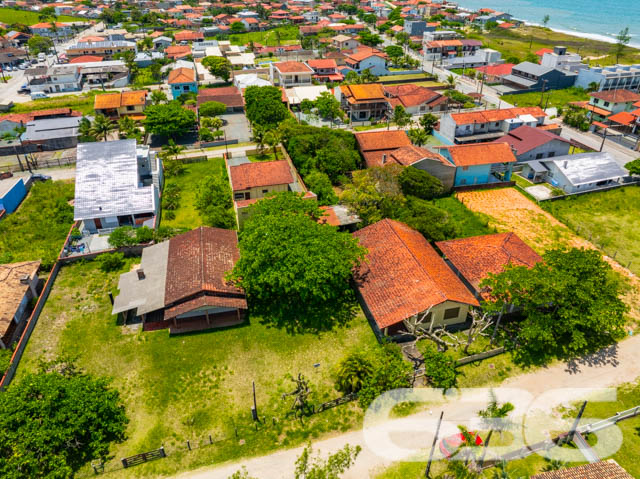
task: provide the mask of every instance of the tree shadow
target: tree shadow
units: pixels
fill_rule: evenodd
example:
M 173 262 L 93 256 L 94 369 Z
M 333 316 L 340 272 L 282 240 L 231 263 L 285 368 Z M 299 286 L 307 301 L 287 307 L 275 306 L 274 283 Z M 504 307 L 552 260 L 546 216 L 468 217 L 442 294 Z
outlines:
M 578 358 L 569 359 L 566 363 L 566 369 L 564 370 L 572 374 L 576 374 L 581 372 L 581 367 L 600 367 L 610 365 L 615 367 L 619 366 L 618 353 L 619 348 L 617 343 L 614 343 L 595 352 Z

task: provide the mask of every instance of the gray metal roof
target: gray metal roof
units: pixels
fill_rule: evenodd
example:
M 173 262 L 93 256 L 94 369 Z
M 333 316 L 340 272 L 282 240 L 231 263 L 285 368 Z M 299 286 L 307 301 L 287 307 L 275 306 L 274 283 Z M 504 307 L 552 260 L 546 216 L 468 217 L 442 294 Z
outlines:
M 78 137 L 78 127 L 82 117 L 62 117 L 58 118 L 34 120 L 26 124 L 26 130 L 22 137 L 23 141 L 38 141 L 59 138 Z
M 608 152 L 594 152 L 556 157 L 552 160 L 543 160 L 542 163 L 554 163 L 571 184 L 575 186 L 620 178 L 628 175 L 628 171 L 621 167 L 611 156 Z
M 539 173 L 543 173 L 548 171 L 548 169 L 538 160 L 533 160 L 531 161 L 523 162 L 523 164 L 527 164 L 534 172 Z
M 539 82 L 532 80 L 526 79 L 522 77 L 511 74 L 510 74 L 503 77 L 503 80 L 506 81 L 513 83 L 529 88 L 537 84 Z
M 77 150 L 74 220 L 80 220 L 141 213 L 155 212 L 154 186 L 141 186 L 138 171 L 138 162 L 136 154 L 136 139 L 104 142 L 86 143 L 78 143 Z
M 137 270 L 122 274 L 118 284 L 119 294 L 115 299 L 112 314 L 115 314 L 135 309 L 136 315 L 140 315 L 161 309 L 165 306 L 165 289 L 167 270 L 169 246 L 171 242 L 167 241 L 148 247 L 143 250 L 140 266 L 144 273 L 144 279 L 139 279 Z
M 537 76 L 541 76 L 553 70 L 553 68 L 548 67 L 532 63 L 533 62 L 523 62 L 514 66 L 513 70 L 526 73 L 532 74 Z
M 98 47 L 100 48 L 115 47 L 135 47 L 136 44 L 134 42 L 118 40 L 116 41 L 111 41 L 89 42 L 79 42 L 75 45 L 70 46 L 68 49 L 81 49 L 86 48 L 86 49 Z

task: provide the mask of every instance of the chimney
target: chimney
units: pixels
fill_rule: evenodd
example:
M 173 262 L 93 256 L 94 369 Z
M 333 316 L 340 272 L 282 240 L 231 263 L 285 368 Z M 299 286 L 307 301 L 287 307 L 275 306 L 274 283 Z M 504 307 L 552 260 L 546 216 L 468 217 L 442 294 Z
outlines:
M 387 159 L 387 155 L 385 154 L 383 154 L 382 157 L 382 164 L 384 165 L 386 163 Z
M 137 275 L 139 280 L 141 280 L 145 279 L 145 274 L 143 269 L 141 268 L 140 267 L 137 271 Z
M 20 283 L 26 285 L 28 285 L 30 282 L 30 277 L 29 275 L 25 275 L 20 278 Z
M 568 165 L 568 160 L 565 160 L 564 163 L 563 168 L 566 169 Z

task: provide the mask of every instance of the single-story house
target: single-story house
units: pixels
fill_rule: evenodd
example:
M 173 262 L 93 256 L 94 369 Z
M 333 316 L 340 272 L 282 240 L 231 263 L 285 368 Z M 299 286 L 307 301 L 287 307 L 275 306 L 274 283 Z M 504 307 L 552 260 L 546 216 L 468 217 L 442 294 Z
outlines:
M 381 166 L 385 164 L 390 154 L 397 149 L 402 147 L 411 146 L 412 144 L 405 131 L 401 130 L 392 130 L 388 131 L 379 131 L 356 133 L 355 137 L 358 144 L 358 148 L 364 159 L 367 167 Z
M 237 231 L 207 227 L 200 227 L 144 249 L 139 267 L 135 270 L 122 274 L 118 285 L 120 293 L 114 300 L 112 314 L 123 314 L 125 322 L 136 317 L 142 321 L 144 330 L 153 330 L 169 328 L 171 334 L 235 325 L 244 321 L 247 305 L 244 292 L 226 281 L 225 274 L 232 269 L 239 258 Z
M 27 192 L 24 182 L 22 178 L 11 177 L 6 179 L 0 179 L 0 212 L 4 211 L 4 214 L 9 214 L 15 211 L 26 196 Z
M 0 265 L 0 348 L 4 349 L 10 347 L 19 329 L 28 313 L 28 306 L 30 301 L 38 296 L 37 288 L 38 284 L 38 277 L 37 273 L 40 266 L 40 260 Z
M 108 117 L 114 117 L 118 118 L 124 116 L 129 116 L 136 120 L 140 120 L 144 119 L 144 111 L 146 104 L 146 99 L 147 93 L 144 89 L 139 91 L 133 91 L 101 94 L 94 97 L 94 109 L 97 114 L 101 114 Z
M 447 107 L 448 97 L 447 97 L 428 88 L 413 84 L 404 84 L 400 85 L 392 85 L 384 87 L 385 95 L 388 99 L 389 109 L 392 110 L 399 105 L 403 106 L 406 112 L 412 115 L 421 115 L 428 112 L 441 111 L 445 111 Z
M 532 267 L 543 259 L 537 253 L 514 233 L 498 233 L 493 234 L 436 242 L 437 248 L 442 252 L 447 263 L 478 299 L 482 301 L 484 291 L 480 286 L 481 281 L 488 277 L 489 273 L 496 274 L 502 273 L 507 265 Z
M 543 129 L 526 126 L 521 126 L 511 131 L 504 136 L 494 141 L 494 143 L 505 143 L 510 145 L 518 162 L 568 155 L 571 145 L 570 141 Z
M 48 151 L 74 148 L 78 144 L 79 126 L 82 117 L 76 116 L 74 117 L 68 117 L 48 119 L 42 119 L 31 121 L 26 124 L 26 131 L 22 135 L 22 142 L 26 151 L 34 152 L 37 151 Z
M 437 151 L 456 167 L 454 187 L 504 182 L 510 181 L 513 169 L 513 164 L 517 161 L 509 145 L 504 143 L 477 143 L 473 144 L 436 147 Z
M 123 226 L 139 227 L 144 226 L 155 227 L 159 219 L 160 203 L 159 193 L 163 185 L 162 162 L 146 145 L 137 145 L 135 139 L 104 142 L 84 143 L 78 144 L 77 151 L 74 214 L 74 221 L 82 221 L 79 229 L 93 234 Z
M 529 161 L 524 163 L 522 175 L 535 183 L 547 181 L 553 186 L 561 189 L 568 193 L 575 193 L 592 190 L 619 184 L 623 178 L 629 175 L 628 171 L 619 165 L 609 152 L 592 152 L 558 157 L 550 159 Z
M 616 463 L 614 459 L 607 459 L 609 460 L 600 461 L 579 466 L 562 468 L 557 470 L 541 473 L 530 476 L 530 479 L 622 479 L 633 479 L 633 476 Z
M 227 113 L 240 112 L 244 111 L 244 100 L 241 92 L 235 85 L 230 87 L 227 87 L 204 89 L 198 91 L 197 101 L 198 107 L 203 103 L 213 101 L 219 102 L 225 104 L 227 108 Z
M 400 222 L 389 219 L 385 219 L 352 233 L 368 251 L 366 258 L 354 273 L 354 282 L 357 295 L 365 314 L 378 338 L 396 335 L 404 329 L 403 321 L 412 318 L 425 316 L 427 324 L 432 321 L 434 326 L 446 326 L 465 323 L 470 307 L 479 306 L 478 301 L 424 237 L 419 232 Z

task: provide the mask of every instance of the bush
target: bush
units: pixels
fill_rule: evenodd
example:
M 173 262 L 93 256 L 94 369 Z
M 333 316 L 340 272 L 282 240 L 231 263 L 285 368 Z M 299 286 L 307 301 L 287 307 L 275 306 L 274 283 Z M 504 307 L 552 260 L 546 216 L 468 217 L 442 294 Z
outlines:
M 117 252 L 115 253 L 110 253 L 101 255 L 97 258 L 101 271 L 106 272 L 111 272 L 119 270 L 125 265 L 124 254 Z
M 210 101 L 201 104 L 199 108 L 199 113 L 201 117 L 213 117 L 221 115 L 226 112 L 226 105 L 220 102 L 214 101 Z
M 135 233 L 132 226 L 123 226 L 115 229 L 109 236 L 108 243 L 114 248 L 119 248 L 127 246 L 131 246 L 135 244 Z
M 175 210 L 179 208 L 180 202 L 180 197 L 181 189 L 179 185 L 175 183 L 169 183 L 165 185 L 164 190 L 162 197 L 162 206 L 163 210 L 168 211 Z
M 370 357 L 361 351 L 355 351 L 341 361 L 338 365 L 336 375 L 336 389 L 341 392 L 346 394 L 359 392 L 362 388 L 367 378 L 371 376 L 373 372 L 373 364 Z
M 318 196 L 318 203 L 323 206 L 330 205 L 338 204 L 338 199 L 332 187 L 331 182 L 327 174 L 316 170 L 307 175 L 305 179 L 307 187 Z
M 359 401 L 362 408 L 367 408 L 378 396 L 387 391 L 394 389 L 411 387 L 410 377 L 412 372 L 412 367 L 403 357 L 399 345 L 389 343 L 375 351 L 371 359 L 372 369 L 372 373 L 364 378 L 359 394 Z
M 455 387 L 457 382 L 456 360 L 437 350 L 434 344 L 429 340 L 423 340 L 418 343 L 418 347 L 424 358 L 425 374 L 433 386 L 437 388 L 449 389 Z
M 136 229 L 135 234 L 136 243 L 138 244 L 151 242 L 154 237 L 154 230 L 146 226 L 141 227 Z
M 441 181 L 423 170 L 410 166 L 402 171 L 398 179 L 404 195 L 411 195 L 424 200 L 429 200 L 443 193 L 443 186 Z
M 200 141 L 207 142 L 212 141 L 213 139 L 213 135 L 210 129 L 205 127 L 204 127 L 200 129 L 199 134 Z

